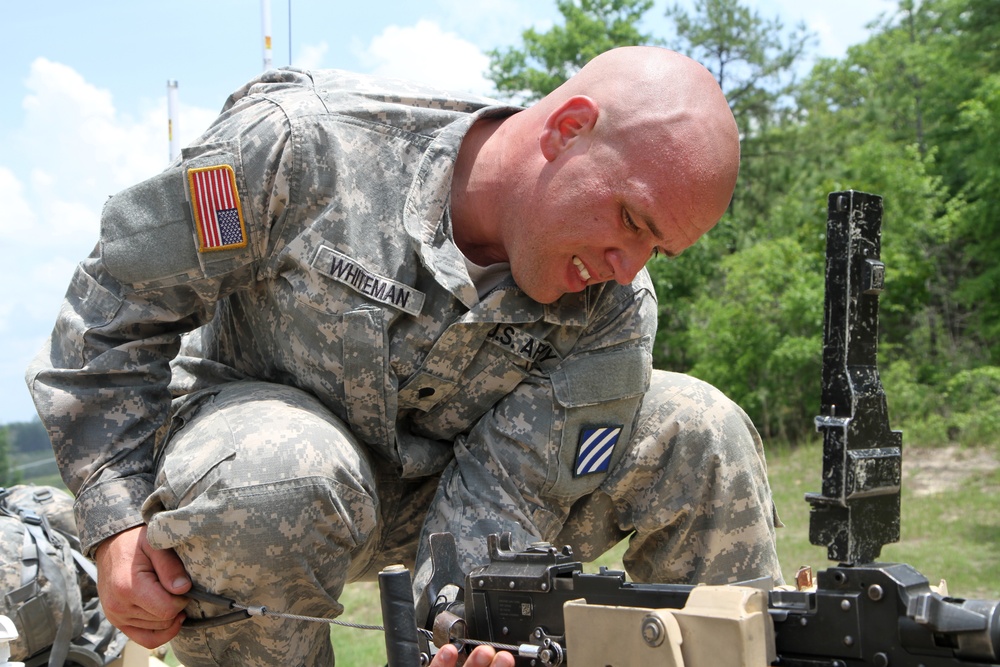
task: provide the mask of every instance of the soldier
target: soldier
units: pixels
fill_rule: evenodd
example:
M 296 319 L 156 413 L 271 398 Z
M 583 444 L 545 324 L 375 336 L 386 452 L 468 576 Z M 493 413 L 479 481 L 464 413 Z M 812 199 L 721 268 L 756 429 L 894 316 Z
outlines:
M 138 643 L 152 647 L 170 640 L 185 665 L 331 664 L 333 656 L 325 625 L 264 618 L 204 630 L 180 629 L 184 618 L 218 612 L 184 596 L 193 583 L 233 599 L 304 615 L 337 615 L 342 587 L 398 562 L 414 568 L 417 594 L 429 580 L 428 534 L 452 532 L 465 570 L 487 560 L 486 535 L 509 530 L 516 545 L 541 540 L 570 545 L 586 561 L 628 537 L 625 567 L 636 581 L 717 583 L 780 573 L 774 549 L 774 516 L 760 439 L 746 415 L 717 390 L 692 378 L 650 369 L 658 306 L 644 263 L 653 255 L 677 256 L 716 223 L 728 206 L 739 170 L 739 135 L 727 102 L 708 70 L 666 49 L 633 46 L 601 54 L 552 94 L 527 109 L 341 72 L 269 71 L 232 95 L 215 123 L 166 171 L 111 198 L 103 211 L 100 243 L 72 280 L 52 336 L 26 376 L 75 502 L 83 547 L 97 562 L 107 616 Z

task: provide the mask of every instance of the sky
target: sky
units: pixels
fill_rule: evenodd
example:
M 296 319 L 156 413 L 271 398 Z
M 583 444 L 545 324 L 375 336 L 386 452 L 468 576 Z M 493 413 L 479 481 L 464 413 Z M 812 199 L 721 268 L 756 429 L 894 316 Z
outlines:
M 74 267 L 95 246 L 102 203 L 109 196 L 162 170 L 169 161 L 167 81 L 177 81 L 179 111 L 173 131 L 186 146 L 210 123 L 230 93 L 263 69 L 261 0 L 174 0 L 170 3 L 129 0 L 49 0 L 45 2 L 0 1 L 0 207 L 0 424 L 34 419 L 35 412 L 23 379 L 25 368 L 49 334 Z M 524 29 L 546 30 L 561 19 L 553 0 L 380 0 L 376 2 L 321 0 L 270 0 L 273 66 L 328 67 L 399 77 L 490 95 L 493 88 L 485 76 L 488 49 L 518 45 Z M 764 18 L 779 17 L 787 27 L 802 21 L 817 38 L 810 57 L 844 57 L 848 46 L 867 40 L 869 23 L 896 5 L 888 0 L 743 0 Z M 667 4 L 657 0 L 642 29 L 659 37 L 672 37 L 672 26 L 663 16 Z M 694 0 L 676 0 L 690 11 Z

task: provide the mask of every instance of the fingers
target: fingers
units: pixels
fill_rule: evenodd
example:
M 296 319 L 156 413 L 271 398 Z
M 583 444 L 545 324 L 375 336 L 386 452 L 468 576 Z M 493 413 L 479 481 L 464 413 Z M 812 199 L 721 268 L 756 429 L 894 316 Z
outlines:
M 513 655 L 507 652 L 496 652 L 492 647 L 484 646 L 478 646 L 469 656 L 465 663 L 465 667 L 515 667 L 515 660 Z M 455 667 L 458 657 L 458 650 L 453 644 L 446 644 L 436 654 L 429 667 Z
M 515 660 L 512 654 L 506 651 L 496 652 L 490 647 L 481 646 L 473 651 L 466 663 L 466 667 L 515 667 Z
M 172 550 L 153 550 L 146 539 L 146 526 L 140 526 L 120 533 L 106 540 L 99 546 L 95 555 L 98 569 L 98 591 L 105 614 L 110 622 L 142 646 L 152 648 L 167 642 L 177 634 L 185 617 L 183 612 L 188 600 L 173 591 L 190 589 L 190 582 L 179 559 Z
M 184 614 L 178 614 L 173 621 L 163 629 L 159 630 L 153 630 L 131 625 L 118 626 L 121 631 L 132 640 L 141 646 L 148 649 L 154 649 L 167 643 L 177 635 L 185 618 Z
M 446 644 L 440 648 L 428 667 L 455 667 L 458 656 L 458 652 L 455 646 L 451 644 Z
M 192 583 L 186 572 L 182 561 L 172 549 L 156 549 L 144 541 L 143 551 L 150 560 L 158 580 L 166 590 L 175 595 L 183 595 L 191 588 Z

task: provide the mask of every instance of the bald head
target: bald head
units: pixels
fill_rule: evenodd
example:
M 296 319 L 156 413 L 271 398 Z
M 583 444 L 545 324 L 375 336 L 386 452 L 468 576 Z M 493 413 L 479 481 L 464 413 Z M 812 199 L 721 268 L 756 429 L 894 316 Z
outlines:
M 706 68 L 690 58 L 663 48 L 638 46 L 614 49 L 595 57 L 578 73 L 529 110 L 540 116 L 551 113 L 575 96 L 586 96 L 595 102 L 598 114 L 593 130 L 596 138 L 629 152 L 629 159 L 644 161 L 650 168 L 659 170 L 676 185 L 683 184 L 684 210 L 700 235 L 713 226 L 728 208 L 739 172 L 740 144 L 738 128 L 729 106 L 717 82 Z
M 533 106 L 505 118 L 482 119 L 469 131 L 458 157 L 451 197 L 454 238 L 467 257 L 480 264 L 509 261 L 515 281 L 531 297 L 545 304 L 593 284 L 612 280 L 628 285 L 653 254 L 678 255 L 718 222 L 728 207 L 736 182 L 740 157 L 739 136 L 732 113 L 716 81 L 705 68 L 688 58 L 662 48 L 628 47 L 609 51 L 592 60 L 577 74 Z

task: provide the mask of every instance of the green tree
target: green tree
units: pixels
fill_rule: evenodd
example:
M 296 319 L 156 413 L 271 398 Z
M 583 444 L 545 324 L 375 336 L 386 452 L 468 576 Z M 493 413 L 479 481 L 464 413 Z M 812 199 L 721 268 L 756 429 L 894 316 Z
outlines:
M 794 89 L 796 68 L 814 40 L 801 23 L 787 31 L 779 17 L 767 19 L 738 0 L 695 0 L 691 15 L 679 4 L 668 8 L 665 15 L 675 23 L 676 39 L 668 42 L 670 46 L 702 63 L 713 73 L 729 102 L 742 133 L 742 169 L 732 207 L 734 214 L 725 219 L 715 234 L 727 237 L 732 250 L 753 242 L 756 224 L 765 218 L 772 193 L 782 191 L 783 166 L 787 163 L 786 150 L 774 130 L 789 120 L 794 110 L 790 96 Z
M 921 419 L 918 429 L 932 441 L 978 436 L 968 424 L 991 423 L 985 413 L 971 414 L 954 405 L 960 394 L 952 389 L 954 378 L 973 376 L 1000 354 L 1000 308 L 996 300 L 1000 271 L 995 270 L 1000 220 L 992 211 L 1000 193 L 1000 170 L 996 158 L 1000 145 L 1000 93 L 996 73 L 1000 60 L 1000 6 L 993 0 L 901 0 L 896 10 L 879 19 L 868 41 L 850 48 L 846 58 L 821 60 L 798 93 L 799 122 L 782 124 L 777 132 L 798 157 L 799 167 L 786 185 L 789 192 L 803 193 L 820 184 L 828 190 L 855 188 L 884 195 L 883 257 L 887 266 L 887 288 L 882 300 L 882 361 L 891 378 L 890 403 L 898 390 L 906 419 Z
M 997 213 L 997 203 L 1000 199 L 1000 115 L 1000 73 L 985 78 L 973 97 L 962 104 L 961 127 L 970 138 L 966 164 L 976 176 L 965 184 L 964 194 L 970 199 L 970 211 L 961 232 L 968 241 L 968 256 L 973 262 L 971 274 L 963 284 L 959 296 L 967 307 L 976 309 L 976 330 L 981 340 L 987 345 L 993 363 L 1000 363 L 1000 304 L 995 297 L 1000 290 L 1000 267 L 997 262 L 1000 251 L 1000 217 Z
M 784 25 L 778 17 L 766 19 L 737 0 L 695 0 L 693 15 L 689 15 L 680 4 L 667 8 L 666 15 L 675 22 L 677 39 L 671 46 L 702 63 L 714 74 L 738 118 L 763 120 L 773 117 L 780 99 L 792 93 L 795 69 L 813 39 L 801 22 L 787 35 Z M 751 127 L 743 127 L 744 131 L 752 131 Z
M 995 163 L 995 136 L 989 128 L 989 116 L 966 123 L 961 111 L 975 115 L 975 104 L 965 103 L 984 82 L 982 61 L 997 58 L 969 53 L 965 42 L 971 39 L 967 8 L 979 0 L 902 0 L 897 9 L 872 26 L 877 31 L 864 43 L 851 48 L 845 59 L 820 61 L 798 95 L 803 122 L 787 128 L 787 140 L 804 159 L 800 175 L 789 186 L 794 190 L 821 174 L 835 184 L 834 189 L 857 188 L 884 195 L 886 204 L 885 249 L 890 283 L 885 301 L 882 333 L 890 344 L 887 359 L 909 356 L 918 378 L 930 382 L 985 361 L 988 336 L 974 328 L 979 316 L 993 301 L 986 291 L 971 289 L 970 279 L 977 271 L 978 250 L 987 247 L 995 234 L 988 224 L 970 226 L 978 196 L 976 186 L 989 172 L 985 165 Z M 986 253 L 989 263 L 980 260 L 987 287 L 997 286 L 989 276 L 995 254 Z M 982 157 L 981 169 L 970 170 L 970 155 Z M 982 17 L 975 30 L 989 22 Z
M 564 19 L 564 25 L 558 25 L 543 33 L 530 28 L 522 33 L 523 46 L 489 51 L 490 65 L 489 76 L 499 92 L 524 102 L 538 100 L 559 86 L 594 57 L 614 47 L 654 43 L 653 37 L 638 30 L 638 23 L 653 4 L 652 0 L 557 0 L 557 6 Z
M 52 448 L 48 435 L 40 420 L 37 417 L 30 422 L 15 422 L 5 425 L 8 433 L 10 448 L 13 453 L 21 454 L 25 453 L 50 452 Z
M 19 476 L 13 469 L 10 457 L 10 448 L 9 444 L 8 431 L 6 427 L 0 427 L 0 487 L 5 487 L 10 486 L 18 482 Z
M 701 62 L 712 72 L 730 103 L 742 133 L 743 158 L 740 177 L 731 208 L 716 227 L 676 261 L 655 261 L 649 266 L 660 297 L 660 322 L 654 354 L 655 363 L 661 367 L 682 371 L 692 368 L 692 339 L 702 333 L 691 329 L 693 304 L 705 290 L 715 290 L 719 265 L 723 258 L 768 236 L 764 226 L 773 227 L 774 217 L 770 215 L 775 192 L 783 192 L 793 171 L 775 130 L 788 116 L 787 105 L 796 66 L 812 39 L 800 25 L 789 33 L 778 18 L 767 20 L 736 0 L 697 0 L 690 14 L 676 4 L 665 13 L 675 24 L 676 39 L 666 41 L 669 46 Z
M 818 407 L 822 336 L 823 298 L 823 255 L 807 250 L 791 238 L 763 242 L 723 259 L 721 265 L 723 279 L 715 292 L 703 292 L 694 303 L 689 343 L 696 360 L 690 373 L 722 388 L 749 413 L 764 437 L 778 436 L 786 440 L 796 440 L 812 430 L 812 420 Z
M 972 312 L 967 334 L 976 338 L 988 352 L 991 363 L 1000 365 L 1000 304 L 995 296 L 1000 290 L 1000 274 L 996 259 L 1000 251 L 1000 216 L 995 212 L 1000 195 L 1000 163 L 997 158 L 1000 139 L 1000 4 L 993 0 L 939 0 L 940 12 L 950 18 L 949 31 L 939 38 L 949 47 L 947 84 L 941 87 L 942 120 L 935 138 L 940 146 L 940 173 L 952 192 L 959 193 L 969 202 L 969 209 L 959 229 L 960 256 L 969 262 L 958 296 L 964 306 Z

